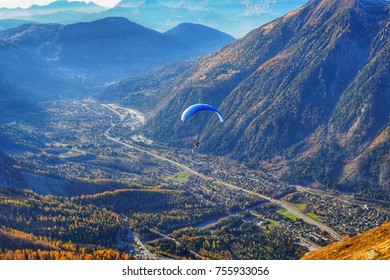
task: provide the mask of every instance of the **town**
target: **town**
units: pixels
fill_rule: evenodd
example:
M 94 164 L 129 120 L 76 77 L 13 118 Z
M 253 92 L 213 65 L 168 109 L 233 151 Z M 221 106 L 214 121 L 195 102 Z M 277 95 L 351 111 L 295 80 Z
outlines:
M 41 176 L 42 181 L 46 176 L 61 181 L 82 180 L 88 182 L 114 182 L 120 187 L 134 185 L 141 187 L 158 187 L 164 189 L 185 191 L 194 197 L 200 205 L 222 208 L 225 214 L 212 221 L 199 223 L 204 227 L 232 215 L 238 215 L 247 221 L 256 225 L 260 232 L 276 227 L 282 228 L 292 236 L 296 242 L 310 250 L 326 245 L 335 240 L 329 233 L 312 223 L 308 223 L 282 207 L 285 203 L 309 219 L 328 226 L 340 235 L 356 235 L 390 220 L 389 210 L 371 204 L 345 199 L 337 194 L 309 191 L 283 182 L 273 175 L 261 170 L 254 170 L 227 158 L 201 154 L 191 149 L 180 149 L 168 147 L 154 142 L 139 132 L 146 120 L 145 116 L 136 110 L 113 104 L 103 104 L 92 99 L 60 101 L 45 104 L 45 112 L 35 124 L 15 121 L 1 127 L 1 134 L 12 136 L 19 147 L 7 150 L 17 161 L 17 167 L 25 174 L 33 173 Z M 134 245 L 140 249 L 142 242 L 137 239 Z

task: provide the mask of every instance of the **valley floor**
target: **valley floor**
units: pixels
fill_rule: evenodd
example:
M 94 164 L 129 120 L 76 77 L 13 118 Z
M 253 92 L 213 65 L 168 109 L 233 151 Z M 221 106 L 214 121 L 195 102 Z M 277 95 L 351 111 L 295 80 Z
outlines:
M 0 193 L 0 209 L 13 215 L 1 214 L 0 225 L 8 232 L 17 231 L 27 235 L 33 233 L 33 239 L 67 242 L 71 242 L 88 251 L 115 249 L 136 258 L 147 259 L 299 259 L 305 252 L 324 246 L 341 239 L 343 235 L 356 235 L 390 220 L 389 211 L 368 202 L 358 202 L 343 194 L 315 190 L 302 186 L 287 185 L 271 174 L 251 169 L 229 159 L 201 154 L 191 149 L 176 149 L 164 146 L 144 137 L 140 131 L 147 118 L 140 112 L 113 104 L 102 104 L 92 99 L 60 101 L 44 104 L 45 112 L 31 120 L 8 120 L 1 124 L 0 136 L 3 151 L 16 160 L 13 168 L 23 176 L 25 185 L 20 187 L 33 190 L 34 194 L 11 192 L 5 188 Z M 68 211 L 68 207 L 84 209 L 89 213 L 104 212 L 111 227 L 103 226 Z M 48 199 L 49 195 L 56 195 L 50 207 L 37 201 Z M 104 230 L 89 240 L 84 236 L 88 231 L 95 232 Z M 72 214 L 72 223 L 58 222 Z M 10 248 L 2 247 L 2 251 L 22 249 L 16 246 Z M 38 215 L 31 217 L 31 210 Z M 64 229 L 69 234 L 64 237 Z

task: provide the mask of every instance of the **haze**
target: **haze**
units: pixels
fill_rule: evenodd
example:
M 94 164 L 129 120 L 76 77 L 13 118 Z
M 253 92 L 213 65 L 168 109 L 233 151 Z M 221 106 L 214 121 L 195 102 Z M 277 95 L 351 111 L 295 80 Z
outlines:
M 10 8 L 17 8 L 15 7 L 27 8 L 35 4 L 38 5 L 46 5 L 52 2 L 55 2 L 55 0 L 26 0 L 28 1 L 22 0 L 0 0 L 0 8 L 5 8 L 3 7 Z M 93 0 L 95 1 L 82 1 L 84 2 L 93 2 L 101 6 L 106 7 L 112 7 L 116 5 L 121 0 Z M 81 1 L 83 0 L 68 0 L 71 2 L 77 1 Z

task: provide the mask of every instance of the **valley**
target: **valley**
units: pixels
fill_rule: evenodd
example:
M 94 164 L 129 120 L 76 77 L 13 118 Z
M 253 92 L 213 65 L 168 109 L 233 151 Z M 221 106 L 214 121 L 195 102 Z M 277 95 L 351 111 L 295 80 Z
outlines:
M 356 235 L 389 220 L 389 212 L 373 204 L 342 200 L 341 193 L 319 191 L 297 186 L 288 185 L 269 173 L 253 170 L 228 158 L 200 154 L 194 149 L 173 148 L 146 138 L 141 131 L 147 117 L 141 112 L 115 104 L 102 103 L 92 99 L 46 102 L 38 121 L 16 120 L 1 125 L 2 140 L 13 137 L 14 147 L 10 144 L 6 150 L 17 162 L 14 166 L 23 177 L 26 187 L 41 195 L 54 195 L 81 202 L 85 200 L 97 207 L 106 207 L 115 214 L 126 218 L 117 225 L 123 228 L 121 236 L 123 241 L 109 246 L 131 254 L 136 258 L 160 259 L 169 258 L 242 258 L 240 249 L 217 257 L 210 248 L 203 248 L 186 239 L 187 231 L 197 238 L 205 238 L 218 243 L 219 237 L 215 235 L 224 223 L 233 223 L 240 233 L 242 226 L 251 227 L 252 234 L 270 236 L 276 233 L 288 237 L 289 247 L 292 251 L 282 258 L 299 258 L 302 253 L 340 240 L 343 235 Z M 182 202 L 169 203 L 153 209 L 148 206 L 137 207 L 138 203 L 132 199 L 122 206 L 122 200 L 133 192 L 156 194 L 168 192 L 176 193 L 177 199 L 189 199 L 188 211 L 180 212 L 181 219 L 172 215 Z M 105 199 L 99 203 L 101 196 L 123 196 L 122 198 L 111 202 L 119 206 L 112 205 Z M 236 232 L 231 240 L 225 240 L 232 248 L 238 245 L 233 241 L 241 235 Z M 154 222 L 156 211 L 160 214 L 159 223 Z M 136 235 L 126 234 L 125 225 Z M 258 252 L 252 256 L 265 257 Z M 21 139 L 15 139 L 16 135 L 20 135 Z M 20 231 L 25 226 L 20 223 Z M 273 251 L 279 251 L 277 246 Z
M 296 260 L 308 256 L 330 258 L 328 246 L 338 248 L 343 258 L 349 258 L 345 245 L 359 247 L 366 233 L 371 237 L 390 220 L 390 93 L 390 12 L 388 0 L 324 0 L 290 1 L 288 5 L 278 1 L 204 1 L 199 11 L 196 1 L 183 1 L 174 5 L 171 0 L 143 1 L 121 1 L 109 9 L 90 3 L 59 0 L 46 5 L 12 9 L 0 8 L 0 53 L 0 259 L 83 260 L 155 259 L 162 260 Z M 382 248 L 368 248 L 356 254 L 360 258 L 389 259 L 387 242 Z M 288 8 L 303 6 L 262 26 L 260 22 Z M 212 110 L 194 114 L 199 108 Z M 316 250 L 324 254 L 306 254 Z M 31 12 L 31 18 L 22 15 Z

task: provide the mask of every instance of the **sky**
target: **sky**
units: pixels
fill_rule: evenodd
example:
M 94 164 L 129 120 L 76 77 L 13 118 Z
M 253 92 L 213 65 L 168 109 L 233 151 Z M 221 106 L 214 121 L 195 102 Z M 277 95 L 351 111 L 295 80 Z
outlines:
M 52 2 L 55 2 L 55 0 L 0 0 L 0 8 L 4 7 L 11 8 L 20 7 L 25 8 L 30 7 L 30 6 L 35 4 L 40 5 L 46 5 Z M 120 0 L 93 0 L 92 2 L 104 7 L 112 7 L 116 5 L 116 4 L 120 2 Z M 91 0 L 67 0 L 70 1 L 78 1 L 91 2 Z
M 189 10 L 207 10 L 213 8 L 218 9 L 222 8 L 221 13 L 225 13 L 222 15 L 229 18 L 233 13 L 236 18 L 229 25 L 227 21 L 218 25 L 218 15 L 215 20 L 210 19 L 213 13 L 206 17 L 206 22 L 196 22 L 212 27 L 230 34 L 236 38 L 240 38 L 252 30 L 284 14 L 293 10 L 309 0 L 217 0 L 164 0 L 163 3 L 172 7 L 184 7 Z M 43 6 L 58 0 L 0 0 L 0 8 L 13 8 L 18 7 L 27 8 L 35 4 Z M 173 17 L 174 20 L 168 19 L 163 22 L 153 23 L 154 18 L 149 18 L 141 20 L 141 24 L 158 31 L 163 32 L 173 27 L 181 22 Z M 83 1 L 87 3 L 91 1 L 106 8 L 111 8 L 117 4 L 122 0 L 60 0 L 63 1 Z M 236 9 L 232 3 L 239 4 L 239 15 L 236 11 L 231 9 Z M 29 19 L 24 15 L 17 15 L 18 18 Z M 12 18 L 12 16 L 5 17 L 0 14 L 0 19 L 8 18 Z M 32 20 L 40 21 L 39 17 L 36 17 Z M 43 22 L 47 22 L 48 18 L 43 18 Z M 53 22 L 56 22 L 55 19 L 49 19 Z M 210 3 L 217 4 L 209 6 Z M 225 9 L 223 4 L 227 4 Z M 142 0 L 135 1 L 136 3 Z M 130 19 L 135 21 L 133 18 Z

